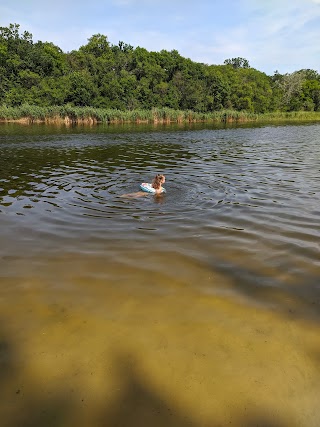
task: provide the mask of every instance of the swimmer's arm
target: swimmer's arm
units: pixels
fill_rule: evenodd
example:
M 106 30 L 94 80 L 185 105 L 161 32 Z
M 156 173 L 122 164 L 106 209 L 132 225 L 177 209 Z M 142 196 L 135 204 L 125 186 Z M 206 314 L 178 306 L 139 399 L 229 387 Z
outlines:
M 124 194 L 119 197 L 126 198 L 135 198 L 144 197 L 148 195 L 149 193 L 141 191 L 139 191 L 135 193 Z

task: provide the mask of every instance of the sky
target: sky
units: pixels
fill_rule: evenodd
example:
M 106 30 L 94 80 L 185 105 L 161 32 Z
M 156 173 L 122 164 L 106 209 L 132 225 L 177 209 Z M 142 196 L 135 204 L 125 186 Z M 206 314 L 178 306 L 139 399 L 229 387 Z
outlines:
M 33 36 L 33 41 L 52 42 L 66 52 L 77 50 L 88 42 L 89 38 L 95 34 L 104 34 L 112 45 L 122 41 L 135 47 L 141 46 L 149 51 L 177 50 L 181 56 L 189 58 L 193 61 L 214 65 L 220 65 L 227 59 L 240 57 L 248 60 L 251 67 L 270 75 L 277 71 L 282 74 L 289 73 L 303 69 L 312 69 L 320 73 L 320 0 L 154 0 L 57 0 L 53 1 L 33 0 L 0 0 L 0 26 L 8 27 L 10 23 L 20 24 L 20 32 L 29 31 Z

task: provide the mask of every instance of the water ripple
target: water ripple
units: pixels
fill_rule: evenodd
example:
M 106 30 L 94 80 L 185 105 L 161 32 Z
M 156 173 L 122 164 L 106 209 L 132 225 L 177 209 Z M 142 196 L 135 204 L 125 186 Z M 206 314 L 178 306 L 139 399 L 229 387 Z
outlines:
M 230 267 L 244 277 L 259 277 L 260 286 L 264 286 L 281 276 L 286 284 L 296 275 L 319 274 L 320 210 L 320 172 L 318 162 L 320 152 L 319 125 L 293 126 L 188 131 L 99 134 L 40 135 L 30 136 L 25 140 L 14 136 L 0 139 L 0 216 L 5 225 L 1 232 L 2 242 L 0 256 L 13 256 L 18 253 L 39 254 L 43 251 L 57 251 L 60 246 L 70 252 L 104 254 L 109 244 L 114 257 L 121 260 L 128 244 L 135 252 L 142 246 L 144 251 L 153 251 L 155 246 L 164 253 L 169 249 L 176 253 L 186 252 L 200 262 L 207 262 L 211 256 L 215 270 L 226 264 L 224 275 Z M 119 196 L 139 191 L 139 182 L 151 180 L 157 172 L 165 173 L 167 193 L 160 197 L 149 196 L 133 199 Z M 133 259 L 126 253 L 128 263 Z

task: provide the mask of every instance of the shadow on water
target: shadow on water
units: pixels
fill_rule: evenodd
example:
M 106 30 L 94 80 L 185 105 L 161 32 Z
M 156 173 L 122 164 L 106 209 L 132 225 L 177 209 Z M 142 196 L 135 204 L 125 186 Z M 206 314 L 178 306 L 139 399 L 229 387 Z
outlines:
M 216 427 L 226 425 L 254 427 L 290 427 L 286 423 L 277 420 L 278 416 L 272 416 L 263 410 L 251 412 L 245 417 L 241 415 L 238 420 L 233 416 L 223 424 L 214 420 L 196 421 L 196 417 L 190 416 L 188 408 L 178 408 L 171 402 L 161 396 L 139 371 L 140 366 L 135 357 L 127 354 L 117 354 L 113 366 L 121 385 L 113 397 L 107 393 L 98 400 L 103 403 L 86 414 L 82 407 L 86 405 L 81 398 L 70 397 L 70 393 L 62 383 L 57 391 L 48 393 L 40 390 L 40 388 L 32 378 L 24 378 L 19 367 L 19 354 L 2 329 L 0 333 L 0 390 L 1 402 L 0 407 L 1 427 L 58 427 L 73 425 L 99 427 L 139 427 L 144 426 L 165 427 Z M 79 420 L 79 414 L 84 414 L 83 421 Z M 106 380 L 109 374 L 107 367 L 105 373 Z M 218 396 L 212 396 L 213 401 L 220 398 Z M 44 391 L 47 384 L 43 384 Z
M 71 409 L 70 402 L 62 392 L 58 393 L 54 396 L 45 396 L 39 391 L 37 392 L 33 390 L 33 386 L 28 379 L 24 378 L 20 366 L 19 353 L 13 344 L 8 338 L 4 329 L 0 329 L 0 336 L 0 415 L 2 427 L 38 427 L 42 426 L 55 427 L 65 425 L 65 420 Z
M 120 376 L 125 379 L 125 385 L 117 401 L 111 406 L 107 406 L 102 413 L 97 425 L 100 427 L 111 427 L 130 426 L 134 427 L 147 426 L 161 427 L 165 426 L 172 427 L 196 427 L 204 426 L 217 427 L 223 424 L 214 420 L 201 422 L 197 422 L 194 418 L 189 416 L 187 408 L 177 408 L 153 390 L 147 382 L 137 371 L 134 366 L 135 362 L 134 358 L 120 356 L 117 361 Z M 256 426 L 265 427 L 286 427 L 282 422 L 272 421 L 268 419 L 268 415 L 250 414 L 247 419 L 231 420 L 226 420 L 225 425 L 243 426 L 252 427 Z M 216 396 L 212 396 L 213 400 Z

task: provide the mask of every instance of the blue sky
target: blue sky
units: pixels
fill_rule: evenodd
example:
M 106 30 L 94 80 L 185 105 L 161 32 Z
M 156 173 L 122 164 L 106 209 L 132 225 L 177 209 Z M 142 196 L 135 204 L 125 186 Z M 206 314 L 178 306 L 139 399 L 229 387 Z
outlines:
M 290 73 L 307 67 L 320 72 L 320 0 L 138 0 L 58 0 L 47 2 L 36 0 L 0 0 L 0 26 L 7 26 L 11 23 L 19 23 L 21 32 L 28 31 L 33 34 L 33 40 L 50 41 L 57 45 L 65 52 L 76 49 L 87 43 L 88 38 L 98 33 L 108 36 L 109 43 L 116 44 L 121 40 L 136 47 L 143 47 L 150 51 L 171 50 L 176 49 L 183 56 L 198 62 L 210 64 L 223 64 L 225 59 L 236 57 L 246 58 L 252 67 L 271 75 L 277 70 L 281 73 Z

